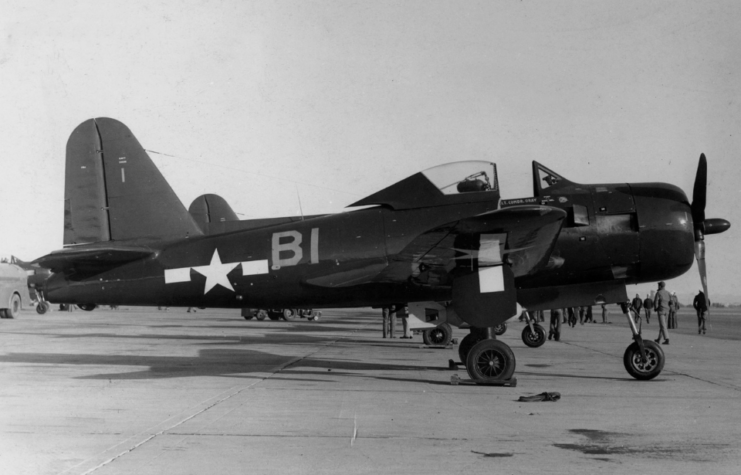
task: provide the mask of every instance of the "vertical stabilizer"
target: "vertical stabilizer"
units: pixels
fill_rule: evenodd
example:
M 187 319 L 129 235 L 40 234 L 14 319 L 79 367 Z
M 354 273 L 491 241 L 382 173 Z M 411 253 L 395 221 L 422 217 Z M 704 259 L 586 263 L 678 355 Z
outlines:
M 120 122 L 109 118 L 90 119 L 77 127 L 68 141 L 67 152 L 65 195 L 65 245 L 92 242 L 141 238 L 167 239 L 180 238 L 203 234 L 150 158 L 128 128 Z

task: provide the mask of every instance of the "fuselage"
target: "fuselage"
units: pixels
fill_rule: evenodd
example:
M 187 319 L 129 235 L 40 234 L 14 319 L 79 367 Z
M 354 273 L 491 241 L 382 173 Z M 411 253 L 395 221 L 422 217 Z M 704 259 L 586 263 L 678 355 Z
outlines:
M 450 301 L 452 292 L 444 274 L 424 283 L 413 277 L 419 272 L 404 254 L 410 243 L 430 229 L 498 208 L 498 197 L 489 201 L 401 210 L 383 206 L 254 229 L 148 244 L 155 251 L 152 256 L 109 269 L 55 274 L 46 284 L 46 298 L 52 302 L 133 305 L 172 305 L 231 308 L 334 307 L 377 305 L 414 301 Z M 631 184 L 578 185 L 535 198 L 502 201 L 504 207 L 521 201 L 534 202 L 566 210 L 569 214 L 550 259 L 553 264 L 515 280 L 518 289 L 612 281 L 626 284 L 671 279 L 689 270 L 693 260 L 693 223 L 685 194 L 675 186 L 658 183 Z M 141 239 L 129 244 L 143 245 Z

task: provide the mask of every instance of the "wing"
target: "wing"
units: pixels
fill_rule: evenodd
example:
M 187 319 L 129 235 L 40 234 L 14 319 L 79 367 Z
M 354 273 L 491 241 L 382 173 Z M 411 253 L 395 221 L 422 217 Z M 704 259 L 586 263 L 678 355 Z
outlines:
M 450 272 L 457 267 L 480 268 L 508 263 L 515 277 L 531 274 L 547 264 L 566 214 L 562 209 L 545 206 L 532 205 L 511 207 L 458 220 L 430 230 L 416 237 L 399 253 L 390 257 L 389 263 L 371 259 L 366 262 L 359 262 L 353 269 L 309 279 L 305 283 L 325 287 L 347 287 L 375 282 L 405 282 L 409 280 L 418 284 L 435 286 L 450 285 Z

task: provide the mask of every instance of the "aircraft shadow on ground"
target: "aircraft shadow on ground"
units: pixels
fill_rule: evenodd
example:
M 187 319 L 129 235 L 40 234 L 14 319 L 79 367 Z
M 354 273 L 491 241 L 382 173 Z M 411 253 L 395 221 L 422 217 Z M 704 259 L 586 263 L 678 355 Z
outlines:
M 239 349 L 208 349 L 199 351 L 198 356 L 161 356 L 37 353 L 11 353 L 0 356 L 0 363 L 40 364 L 46 365 L 113 366 L 144 366 L 145 370 L 95 374 L 76 377 L 80 379 L 141 380 L 209 376 L 243 376 L 252 373 L 272 373 L 277 371 L 278 367 L 285 365 L 297 358 L 292 356 L 276 355 L 260 351 Z M 442 369 L 398 365 L 302 358 L 280 370 L 280 373 L 293 375 L 308 374 L 298 370 L 302 368 L 320 368 L 339 372 L 331 374 L 340 375 L 344 372 L 361 371 L 418 371 L 428 369 Z
M 172 328 L 183 329 L 187 328 L 209 330 L 207 329 L 230 330 L 241 330 L 245 331 L 257 330 L 264 331 L 297 332 L 311 333 L 316 332 L 352 332 L 354 333 L 366 331 L 363 329 L 358 329 L 349 327 L 324 325 L 320 324 L 287 324 L 284 322 L 277 322 L 273 323 L 267 322 L 249 322 L 244 324 L 224 325 L 147 325 L 147 327 L 155 329 Z
M 163 334 L 132 334 L 128 335 L 109 333 L 93 333 L 69 335 L 65 334 L 56 335 L 56 338 L 65 339 L 97 339 L 106 338 L 128 340 L 162 340 L 191 341 L 205 345 L 263 344 L 280 344 L 293 345 L 323 343 L 338 340 L 329 336 L 323 337 L 281 332 L 261 335 L 193 335 Z

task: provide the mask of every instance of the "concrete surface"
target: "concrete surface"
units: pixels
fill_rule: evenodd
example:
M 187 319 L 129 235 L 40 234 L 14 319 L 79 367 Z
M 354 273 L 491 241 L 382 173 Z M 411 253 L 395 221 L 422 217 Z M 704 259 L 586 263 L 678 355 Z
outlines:
M 739 340 L 714 338 L 734 333 L 739 315 L 733 311 L 713 316 L 714 330 L 705 338 L 692 333 L 695 318 L 688 312 L 680 318 L 680 332 L 672 333 L 664 372 L 655 381 L 635 382 L 624 370 L 621 357 L 631 338 L 623 317 L 612 311 L 611 325 L 588 324 L 564 331 L 563 342 L 548 342 L 539 349 L 528 349 L 519 338 L 523 324 L 515 322 L 501 338 L 513 348 L 517 359 L 517 388 L 450 385 L 453 373 L 467 379 L 465 369 L 448 370 L 448 359 L 458 359 L 456 350 L 423 349 L 420 335 L 411 340 L 381 340 L 379 312 L 366 309 L 326 310 L 320 322 L 244 321 L 235 311 L 205 310 L 192 315 L 182 310 L 133 309 L 55 312 L 41 316 L 27 309 L 16 320 L 0 320 L 0 474 L 187 474 L 510 473 L 738 473 L 741 462 L 741 380 Z M 559 402 L 520 403 L 518 397 L 556 390 L 563 396 Z M 655 338 L 656 320 L 643 330 L 646 338 Z

